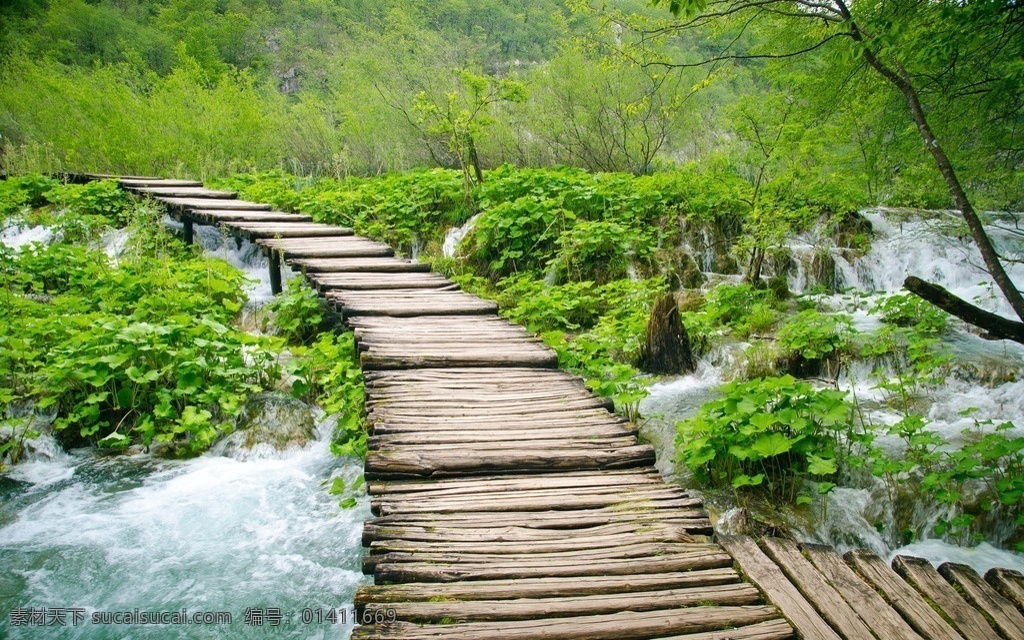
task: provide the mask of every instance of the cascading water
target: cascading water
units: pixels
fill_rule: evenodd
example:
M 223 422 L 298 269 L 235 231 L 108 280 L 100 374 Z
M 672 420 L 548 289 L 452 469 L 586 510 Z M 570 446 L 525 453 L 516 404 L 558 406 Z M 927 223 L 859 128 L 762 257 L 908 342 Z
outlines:
M 473 229 L 480 214 L 476 214 L 460 227 L 454 227 L 449 229 L 446 234 L 442 247 L 442 253 L 443 257 L 452 257 L 455 255 L 457 246 L 468 233 Z
M 0 476 L 0 637 L 28 638 L 348 638 L 353 625 L 352 603 L 356 587 L 367 582 L 360 568 L 362 522 L 370 516 L 367 498 L 359 497 L 355 508 L 342 509 L 327 487 L 337 477 L 350 487 L 363 470 L 359 460 L 337 458 L 329 450 L 332 421 L 319 421 L 313 441 L 280 452 L 258 445 L 248 452 L 220 446 L 193 460 L 162 460 L 148 454 L 110 456 L 87 450 L 64 452 L 47 434 L 27 444 L 25 459 Z M 206 251 L 239 267 L 254 281 L 248 292 L 251 308 L 271 300 L 265 260 L 250 242 L 238 249 L 215 229 L 197 225 L 196 234 Z M 105 614 L 144 612 L 180 613 L 184 608 L 190 622 L 194 613 L 229 613 L 231 621 L 214 624 L 101 624 Z M 4 231 L 4 242 L 17 245 L 53 237 L 43 228 Z M 123 241 L 113 236 L 102 243 L 109 254 L 116 255 Z M 41 614 L 48 626 L 36 625 Z
M 851 314 L 856 330 L 868 334 L 882 326 L 879 317 L 869 313 L 861 293 L 890 295 L 900 290 L 907 275 L 917 275 L 989 310 L 1013 318 L 1012 311 L 995 289 L 969 236 L 957 232 L 957 218 L 948 211 L 923 215 L 874 209 L 862 213 L 874 229 L 870 250 L 860 258 L 811 234 L 793 239 L 789 251 L 793 258 L 788 275 L 791 290 L 800 294 L 815 284 L 811 262 L 825 253 L 835 262 L 835 287 L 852 293 L 820 296 L 823 306 Z M 1024 347 L 1012 342 L 983 340 L 956 322 L 942 341 L 952 359 L 952 376 L 929 394 L 924 414 L 930 428 L 951 444 L 959 444 L 976 419 L 1017 424 L 1010 436 L 1024 433 Z M 971 549 L 928 537 L 908 546 L 901 546 L 892 509 L 882 482 L 866 473 L 849 486 L 835 489 L 829 496 L 827 511 L 819 499 L 813 506 L 817 516 L 795 512 L 775 514 L 799 538 L 835 545 L 841 552 L 855 547 L 869 548 L 885 556 L 900 553 L 923 556 L 936 563 L 949 560 L 967 563 L 982 571 L 994 566 L 1024 569 L 1024 556 L 983 543 Z M 644 429 L 646 437 L 659 447 L 659 467 L 668 475 L 688 483 L 687 470 L 674 462 L 674 422 L 693 416 L 702 404 L 713 397 L 715 387 L 735 369 L 735 357 L 746 345 L 736 344 L 705 357 L 696 374 L 654 385 L 640 408 L 644 415 L 655 416 Z M 902 417 L 884 403 L 884 393 L 870 374 L 875 365 L 861 362 L 850 365 L 838 382 L 841 388 L 852 392 L 874 424 L 893 424 Z M 995 222 L 988 228 L 1000 255 L 1013 256 L 1021 252 L 1021 235 Z M 925 537 L 945 509 L 930 500 L 912 504 L 910 518 L 921 524 Z M 732 526 L 742 515 L 726 497 L 708 502 L 721 510 L 722 527 Z M 1024 264 L 1010 262 L 1006 267 L 1014 282 L 1024 282 Z M 898 451 L 901 445 L 894 436 L 879 436 L 878 443 Z M 1014 526 L 1013 522 L 999 523 L 996 533 L 1007 538 Z M 964 415 L 968 408 L 977 409 L 972 415 Z M 710 261 L 699 254 L 702 265 Z

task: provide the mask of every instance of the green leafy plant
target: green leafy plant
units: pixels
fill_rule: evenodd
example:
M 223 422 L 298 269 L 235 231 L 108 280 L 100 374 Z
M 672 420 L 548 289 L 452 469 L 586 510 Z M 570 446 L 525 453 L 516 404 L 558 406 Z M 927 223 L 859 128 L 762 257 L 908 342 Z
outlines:
M 269 307 L 273 315 L 273 324 L 279 334 L 290 344 L 307 344 L 317 336 L 324 324 L 326 305 L 304 278 L 293 278 L 287 282 L 284 292 L 274 298 Z
M 852 427 L 852 408 L 844 392 L 833 390 L 815 390 L 808 383 L 797 381 L 791 376 L 728 383 L 721 388 L 722 398 L 703 405 L 694 418 L 677 423 L 679 457 L 703 482 L 731 485 L 736 492 L 755 490 L 773 499 L 793 503 L 807 500 L 807 495 L 801 495 L 803 482 L 814 477 L 826 480 L 837 472 L 836 454 L 840 449 L 840 437 Z

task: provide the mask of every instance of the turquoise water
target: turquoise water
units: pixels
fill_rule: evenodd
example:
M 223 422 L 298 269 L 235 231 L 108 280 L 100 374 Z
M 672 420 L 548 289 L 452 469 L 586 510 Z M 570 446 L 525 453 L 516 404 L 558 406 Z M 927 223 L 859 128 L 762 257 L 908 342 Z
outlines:
M 323 484 L 334 475 L 351 480 L 362 472 L 361 462 L 334 458 L 323 440 L 270 458 L 244 461 L 210 454 L 188 461 L 163 461 L 145 455 L 106 457 L 85 451 L 54 455 L 16 467 L 0 479 L 0 638 L 347 638 L 352 631 L 351 606 L 355 589 L 367 580 L 360 571 L 362 521 L 370 514 L 365 497 L 354 509 L 342 510 Z M 197 613 L 230 613 L 231 624 L 182 624 L 172 618 L 169 624 L 99 624 L 106 613 L 137 611 L 146 612 L 182 612 L 188 621 Z M 62 609 L 65 626 L 31 624 L 33 610 L 55 624 Z M 271 626 L 274 620 L 279 609 L 280 624 Z M 75 608 L 82 619 L 74 625 Z

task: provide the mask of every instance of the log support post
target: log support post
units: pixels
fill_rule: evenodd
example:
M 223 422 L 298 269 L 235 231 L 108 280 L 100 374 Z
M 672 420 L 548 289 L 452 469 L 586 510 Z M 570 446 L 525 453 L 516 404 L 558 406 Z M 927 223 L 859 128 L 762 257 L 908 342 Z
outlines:
M 243 243 L 243 238 L 240 236 L 235 235 L 234 239 L 236 250 L 241 250 Z
M 191 245 L 194 241 L 194 232 L 193 221 L 191 217 L 185 215 L 182 216 L 183 230 L 183 239 L 186 245 Z
M 282 292 L 282 279 L 280 253 L 272 248 L 269 253 L 269 274 L 272 294 L 276 295 Z

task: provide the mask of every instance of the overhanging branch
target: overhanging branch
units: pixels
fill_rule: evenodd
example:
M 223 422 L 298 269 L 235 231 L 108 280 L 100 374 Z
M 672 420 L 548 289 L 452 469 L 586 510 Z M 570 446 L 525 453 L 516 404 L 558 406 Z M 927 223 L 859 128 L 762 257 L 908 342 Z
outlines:
M 1024 323 L 1008 319 L 975 306 L 956 296 L 944 288 L 909 275 L 904 282 L 904 288 L 928 302 L 964 321 L 985 331 L 984 337 L 992 339 L 1008 339 L 1024 344 Z

